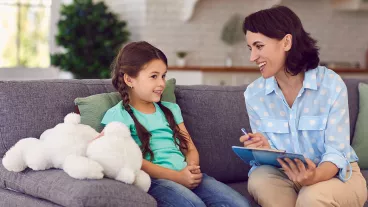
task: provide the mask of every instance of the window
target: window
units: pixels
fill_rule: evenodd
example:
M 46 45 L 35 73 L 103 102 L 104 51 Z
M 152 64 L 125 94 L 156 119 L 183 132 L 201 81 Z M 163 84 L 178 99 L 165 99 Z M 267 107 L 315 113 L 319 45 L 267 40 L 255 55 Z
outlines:
M 50 28 L 51 0 L 0 0 L 0 67 L 19 67 L 42 68 L 48 68 L 50 64 L 49 40 Z

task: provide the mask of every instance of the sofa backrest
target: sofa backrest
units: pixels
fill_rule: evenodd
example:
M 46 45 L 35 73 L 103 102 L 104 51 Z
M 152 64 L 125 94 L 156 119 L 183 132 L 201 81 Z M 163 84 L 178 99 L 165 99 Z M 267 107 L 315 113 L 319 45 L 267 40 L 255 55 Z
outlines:
M 85 97 L 94 94 L 109 92 L 114 90 L 111 84 L 111 80 L 44 80 L 40 81 L 0 81 L 0 157 L 2 157 L 8 149 L 16 143 L 20 138 L 33 137 L 39 138 L 42 132 L 53 127 L 57 124 L 63 122 L 64 117 L 69 113 L 75 111 L 74 100 L 77 97 Z
M 344 79 L 344 81 L 347 87 L 348 93 L 349 112 L 350 120 L 350 137 L 351 135 L 350 143 L 352 143 L 355 130 L 355 129 L 357 118 L 359 111 L 359 95 L 358 86 L 360 82 L 364 83 L 368 83 L 368 80 L 348 79 Z
M 178 103 L 181 108 L 185 124 L 196 145 L 200 155 L 202 171 L 207 173 L 224 182 L 233 182 L 247 180 L 247 174 L 250 166 L 245 165 L 231 150 L 231 145 L 240 145 L 238 138 L 241 134 L 240 128 L 244 127 L 251 132 L 245 106 L 243 94 L 246 86 L 209 86 L 199 85 L 197 86 L 177 86 L 175 91 Z M 84 97 L 95 94 L 114 91 L 110 80 L 47 80 L 45 81 L 0 81 L 0 157 L 21 138 L 32 137 L 38 138 L 43 131 L 63 121 L 64 116 L 69 113 L 75 111 L 74 99 L 78 97 Z M 351 135 L 353 135 L 358 112 L 358 86 L 359 80 L 345 80 L 348 89 Z

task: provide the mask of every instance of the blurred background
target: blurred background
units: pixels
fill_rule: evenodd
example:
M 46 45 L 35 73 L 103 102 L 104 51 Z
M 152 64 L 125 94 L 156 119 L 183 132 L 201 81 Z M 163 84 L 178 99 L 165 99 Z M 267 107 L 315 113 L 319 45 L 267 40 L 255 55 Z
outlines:
M 169 63 L 168 78 L 175 77 L 178 84 L 240 85 L 249 83 L 260 76 L 258 68 L 249 61 L 249 54 L 242 31 L 241 24 L 245 16 L 256 11 L 278 4 L 288 6 L 300 17 L 304 27 L 319 43 L 321 64 L 327 66 L 346 78 L 361 78 L 368 79 L 368 0 L 98 0 L 0 0 L 0 80 L 68 79 L 73 78 L 109 78 L 109 67 L 118 49 L 123 45 L 131 41 L 145 40 L 159 48 L 167 55 Z

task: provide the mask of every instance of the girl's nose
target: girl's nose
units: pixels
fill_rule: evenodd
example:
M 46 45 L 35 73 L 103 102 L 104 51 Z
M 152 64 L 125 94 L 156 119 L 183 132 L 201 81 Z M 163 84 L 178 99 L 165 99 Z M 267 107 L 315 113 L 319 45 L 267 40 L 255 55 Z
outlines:
M 160 82 L 160 86 L 165 86 L 166 85 L 166 81 L 165 78 L 162 78 Z

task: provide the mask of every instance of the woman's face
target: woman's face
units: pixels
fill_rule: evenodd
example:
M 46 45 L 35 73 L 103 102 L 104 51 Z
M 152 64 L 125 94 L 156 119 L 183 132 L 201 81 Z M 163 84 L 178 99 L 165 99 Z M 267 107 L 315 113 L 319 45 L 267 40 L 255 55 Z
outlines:
M 255 62 L 258 66 L 262 75 L 265 79 L 274 76 L 281 71 L 282 73 L 285 68 L 285 63 L 287 51 L 289 51 L 291 47 L 291 35 L 286 35 L 282 40 L 278 40 L 273 38 L 270 38 L 260 33 L 254 33 L 250 31 L 246 31 L 246 38 L 247 44 L 251 52 L 250 59 L 251 62 Z

